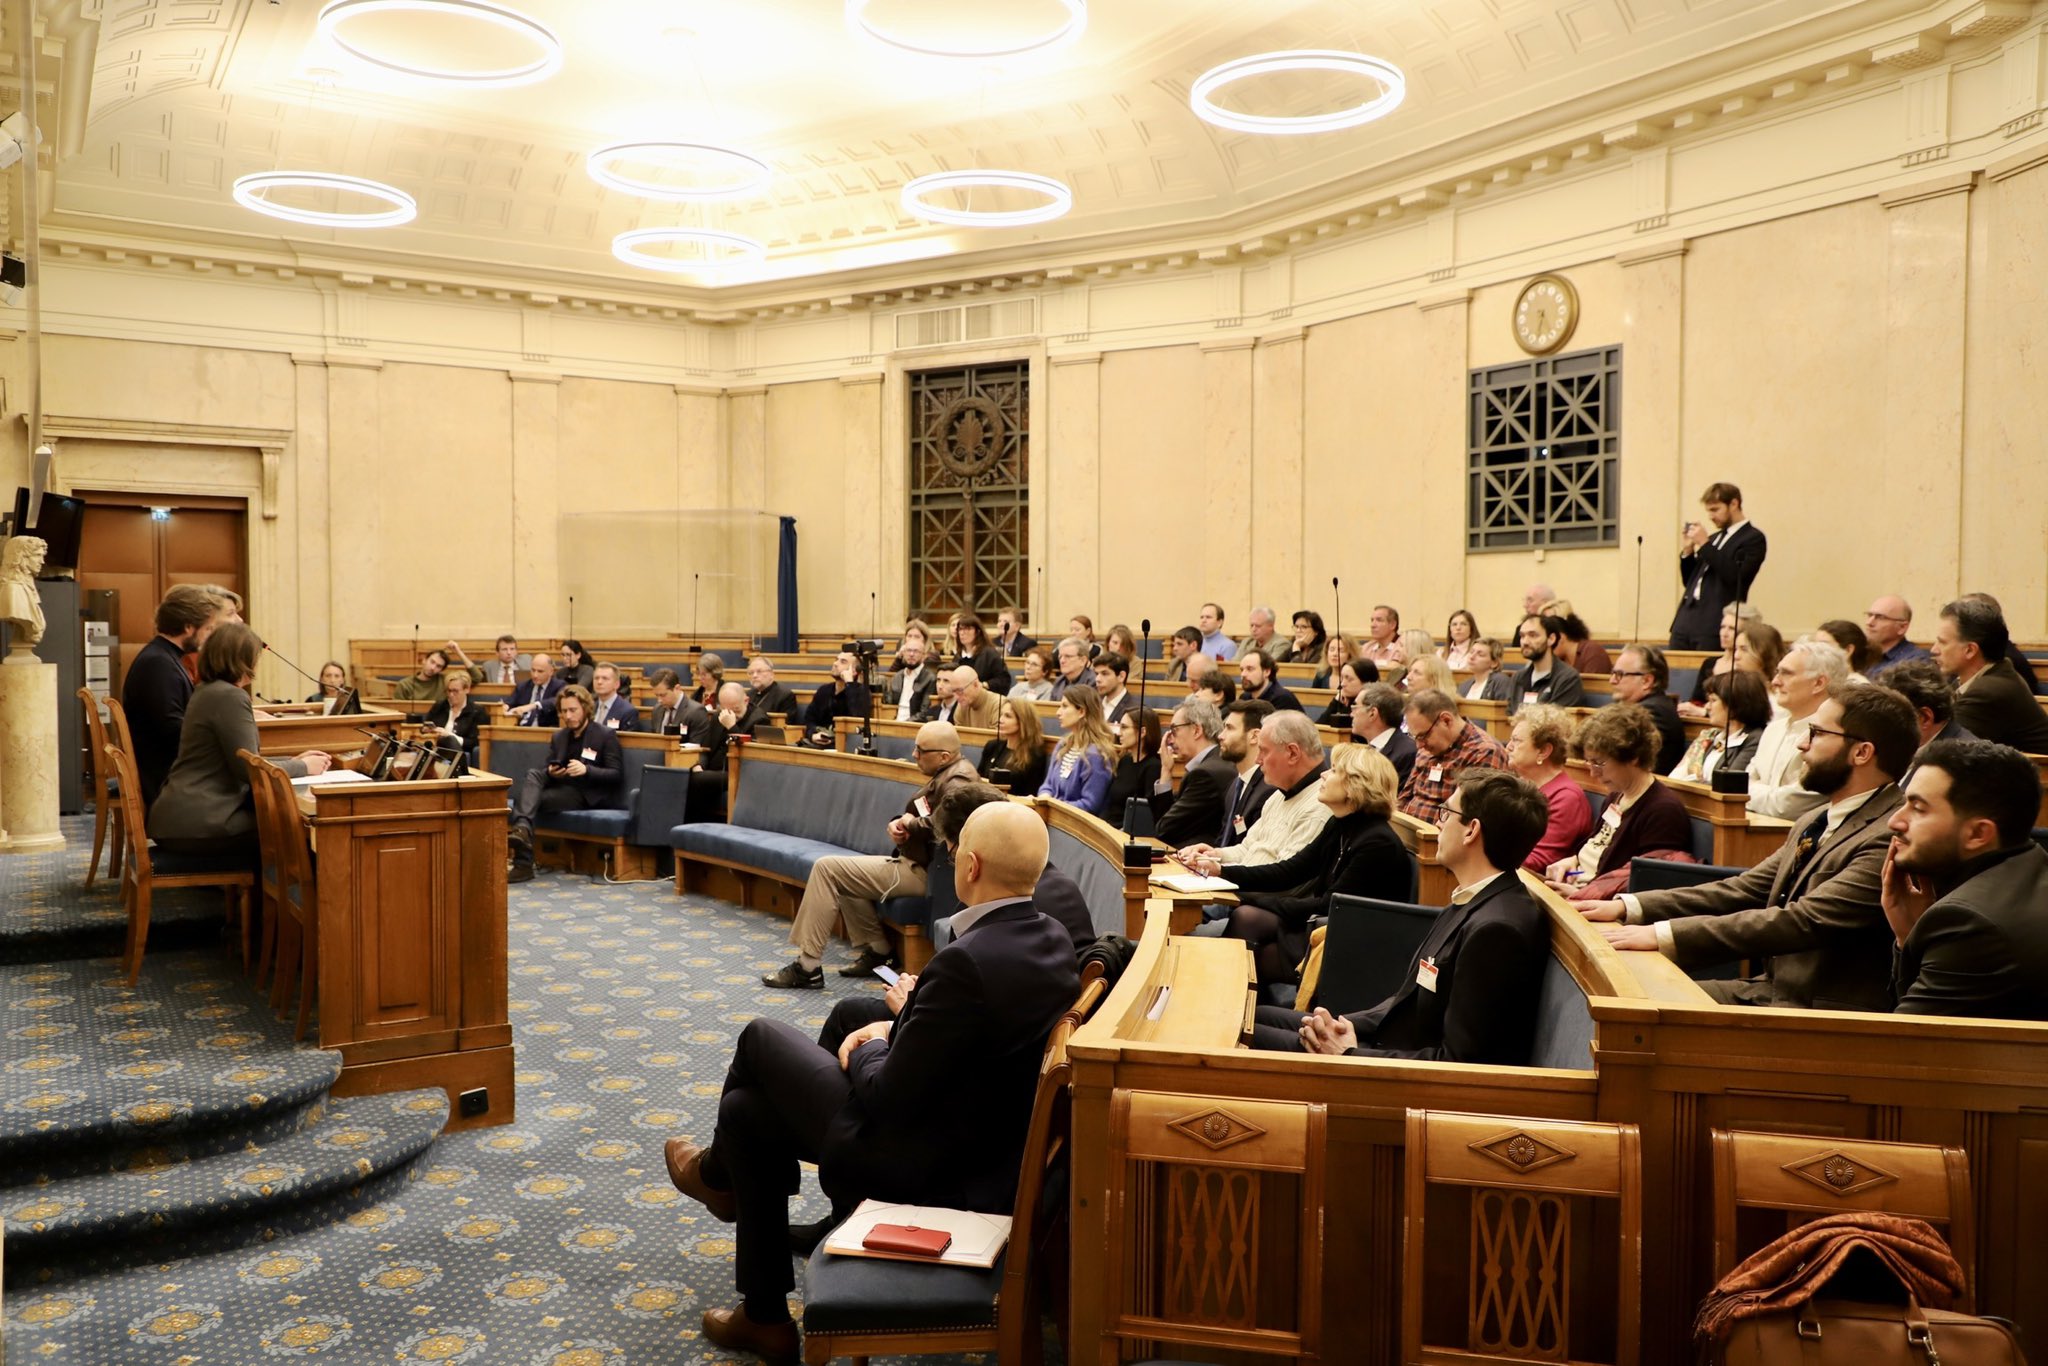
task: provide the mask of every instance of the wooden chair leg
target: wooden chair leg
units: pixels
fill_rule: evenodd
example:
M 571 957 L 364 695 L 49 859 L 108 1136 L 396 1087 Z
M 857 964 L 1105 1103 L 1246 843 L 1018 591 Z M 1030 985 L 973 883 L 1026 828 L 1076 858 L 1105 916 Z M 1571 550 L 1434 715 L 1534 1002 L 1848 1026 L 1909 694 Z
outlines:
M 298 947 L 298 922 L 288 914 L 277 917 L 276 940 L 276 954 L 269 1003 L 274 1013 L 281 1013 L 284 1006 L 289 1002 L 291 985 L 296 966 Z
M 120 880 L 124 861 L 125 837 L 125 821 L 120 809 L 116 807 L 111 819 L 113 845 L 110 863 L 110 877 L 118 884 Z
M 252 909 L 245 890 L 237 887 L 229 887 L 227 891 L 229 914 L 240 921 L 240 944 L 242 964 L 245 973 L 249 971 L 252 959 Z
M 260 916 L 255 967 L 255 985 L 260 989 L 270 980 L 275 966 L 274 955 L 278 947 L 280 911 L 275 901 L 263 892 L 260 883 L 250 891 L 248 904 L 251 912 Z
M 294 1036 L 295 1040 L 303 1039 L 307 1031 L 310 1009 L 318 988 L 318 966 L 316 925 L 309 923 L 301 925 L 301 951 L 299 981 L 299 1002 Z
M 92 886 L 96 878 L 108 822 L 108 799 L 103 792 L 95 803 L 95 828 L 92 855 L 84 885 L 88 888 Z
M 128 980 L 131 986 L 138 980 L 141 961 L 145 950 L 151 909 L 151 889 L 147 882 L 137 881 L 133 886 L 133 899 L 129 912 Z

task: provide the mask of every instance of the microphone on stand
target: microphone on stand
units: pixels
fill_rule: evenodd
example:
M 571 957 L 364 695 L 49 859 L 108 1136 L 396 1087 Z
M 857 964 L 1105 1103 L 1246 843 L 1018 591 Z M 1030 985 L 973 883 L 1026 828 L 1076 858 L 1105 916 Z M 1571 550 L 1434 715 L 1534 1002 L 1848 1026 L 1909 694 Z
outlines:
M 1330 625 L 1333 633 L 1341 634 L 1341 594 L 1339 578 L 1333 575 L 1331 580 L 1334 594 L 1333 619 Z
M 855 656 L 860 667 L 863 685 L 868 694 L 867 705 L 861 716 L 861 741 L 856 752 L 863 756 L 873 757 L 877 754 L 872 731 L 873 709 L 874 670 L 879 661 L 879 644 L 875 635 L 877 623 L 877 594 L 871 589 L 870 634 L 868 641 L 860 643 Z
M 1137 664 L 1140 680 L 1140 695 L 1138 711 L 1141 718 L 1147 707 L 1147 694 L 1150 624 L 1149 618 L 1142 618 L 1141 623 L 1142 644 Z M 1128 799 L 1120 821 L 1128 834 L 1133 803 L 1148 800 L 1148 794 L 1140 792 Z M 1134 725 L 1142 746 L 1143 728 L 1142 719 L 1136 719 Z
M 568 598 L 568 639 L 575 639 L 574 612 L 575 598 L 572 593 Z
M 315 684 L 316 688 L 322 687 L 318 678 L 308 673 L 275 650 L 273 646 L 258 639 L 263 651 L 270 654 L 276 658 L 288 668 L 302 677 Z
M 1641 638 L 1640 617 L 1642 558 L 1645 538 L 1639 534 L 1636 539 L 1637 554 L 1631 641 L 1639 642 Z
M 692 651 L 696 652 L 700 650 L 698 643 L 698 621 L 700 572 L 693 572 L 693 592 L 691 625 Z

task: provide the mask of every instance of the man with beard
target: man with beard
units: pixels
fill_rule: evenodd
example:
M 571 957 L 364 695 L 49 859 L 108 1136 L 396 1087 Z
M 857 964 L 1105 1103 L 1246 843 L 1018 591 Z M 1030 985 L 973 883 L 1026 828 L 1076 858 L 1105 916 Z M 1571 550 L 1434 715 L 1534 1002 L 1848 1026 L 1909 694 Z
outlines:
M 2048 854 L 2029 837 L 2041 800 L 2041 778 L 2031 758 L 2008 746 L 1972 740 L 1935 742 L 1921 750 L 1889 828 L 1895 837 L 1883 869 L 1883 911 L 1897 941 L 1894 982 L 1897 1012 L 2024 1020 L 2048 1020 Z
M 1896 782 L 1913 760 L 1919 741 L 1918 719 L 1910 703 L 1887 688 L 1852 684 L 1821 702 L 1801 743 L 1806 759 L 1802 782 L 1826 804 L 1801 819 L 1778 852 L 1741 875 L 1703 886 L 1632 894 L 1579 907 L 1589 920 L 1612 923 L 1601 930 L 1618 950 L 1660 950 L 1688 969 L 1744 958 L 1766 960 L 1764 973 L 1754 978 L 1700 983 L 1707 993 L 1722 1003 L 1825 1009 L 1890 1010 L 1891 952 L 1879 894 L 1890 834 L 1886 823 L 1904 800 Z
M 1583 683 L 1578 671 L 1559 657 L 1558 650 L 1565 638 L 1565 623 L 1561 617 L 1531 614 L 1522 621 L 1518 629 L 1518 641 L 1526 663 L 1515 675 L 1508 702 L 1509 715 L 1515 714 L 1522 705 L 1544 703 L 1570 708 L 1584 703 Z

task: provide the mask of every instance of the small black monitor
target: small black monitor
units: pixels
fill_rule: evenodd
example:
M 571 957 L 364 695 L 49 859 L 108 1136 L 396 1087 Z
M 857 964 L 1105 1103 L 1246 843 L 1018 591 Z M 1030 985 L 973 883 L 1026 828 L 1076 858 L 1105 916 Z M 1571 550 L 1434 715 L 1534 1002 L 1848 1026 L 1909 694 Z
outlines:
M 15 500 L 13 520 L 14 535 L 34 535 L 47 543 L 46 566 L 73 570 L 77 567 L 82 537 L 85 504 L 83 500 L 44 492 L 34 526 L 29 525 L 30 490 L 19 486 Z

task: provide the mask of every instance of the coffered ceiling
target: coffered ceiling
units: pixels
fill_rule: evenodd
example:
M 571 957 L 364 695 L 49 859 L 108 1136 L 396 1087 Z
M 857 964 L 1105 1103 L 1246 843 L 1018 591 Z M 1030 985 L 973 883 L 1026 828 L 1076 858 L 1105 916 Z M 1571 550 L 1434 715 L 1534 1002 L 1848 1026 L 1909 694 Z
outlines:
M 88 103 L 69 91 L 70 122 L 57 137 L 51 224 L 465 270 L 691 292 L 780 281 L 852 279 L 879 266 L 957 269 L 1027 251 L 1037 257 L 1138 240 L 1184 243 L 1236 231 L 1307 204 L 1394 190 L 1460 159 L 1542 139 L 1671 91 L 1796 59 L 1846 35 L 1941 9 L 1918 0 L 1092 0 L 1086 34 L 1055 52 L 997 62 L 913 58 L 850 31 L 839 0 L 511 0 L 562 37 L 566 64 L 546 82 L 506 89 L 463 89 L 386 77 L 351 61 L 315 32 L 321 0 L 98 0 Z M 1391 60 L 1407 73 L 1407 101 L 1389 117 L 1361 128 L 1298 138 L 1223 132 L 1189 111 L 1188 86 L 1214 63 L 1277 48 L 1350 48 Z M 584 172 L 585 153 L 608 142 L 656 138 L 737 145 L 767 160 L 775 173 L 764 191 L 709 207 L 655 203 L 596 183 Z M 238 175 L 279 169 L 337 171 L 390 183 L 418 199 L 417 221 L 377 232 L 292 226 L 238 207 L 229 192 Z M 1023 229 L 949 228 L 910 218 L 898 199 L 906 181 L 938 170 L 1015 169 L 1061 178 L 1075 195 L 1067 217 Z M 620 231 L 656 225 L 709 226 L 761 239 L 767 259 L 725 276 L 662 277 L 615 261 L 610 244 Z M 1056 20 L 1056 0 L 873 0 L 873 18 L 923 34 L 992 42 Z M 495 53 L 472 29 L 385 16 L 371 32 L 421 61 L 481 61 Z M 1316 112 L 1354 102 L 1369 90 L 1297 74 L 1249 84 L 1231 99 L 1259 113 Z M 92 14 L 91 0 L 40 6 Z

